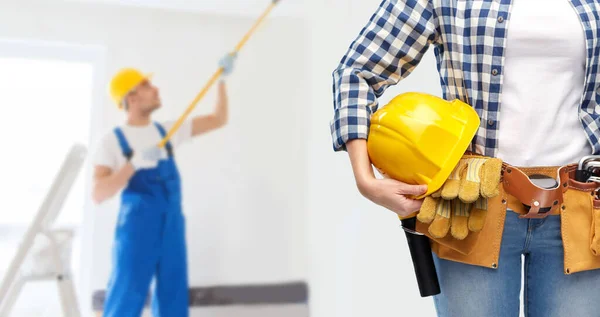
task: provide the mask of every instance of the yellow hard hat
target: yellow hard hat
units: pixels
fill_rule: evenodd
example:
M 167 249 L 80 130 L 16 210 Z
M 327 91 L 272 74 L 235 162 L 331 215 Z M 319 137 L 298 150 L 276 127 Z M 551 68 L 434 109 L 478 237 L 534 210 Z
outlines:
M 143 81 L 152 77 L 152 74 L 148 74 L 144 75 L 139 70 L 132 68 L 123 68 L 116 73 L 113 77 L 110 83 L 110 93 L 111 97 L 120 110 L 123 107 L 122 102 L 125 96 L 133 89 Z
M 479 117 L 473 108 L 460 100 L 448 101 L 432 95 L 422 93 L 408 92 L 397 96 L 386 105 L 382 107 L 372 115 L 369 135 L 367 143 L 370 160 L 379 171 L 386 176 L 409 184 L 428 185 L 427 193 L 415 198 L 420 199 L 436 191 L 441 187 L 464 154 L 476 133 L 480 123 Z

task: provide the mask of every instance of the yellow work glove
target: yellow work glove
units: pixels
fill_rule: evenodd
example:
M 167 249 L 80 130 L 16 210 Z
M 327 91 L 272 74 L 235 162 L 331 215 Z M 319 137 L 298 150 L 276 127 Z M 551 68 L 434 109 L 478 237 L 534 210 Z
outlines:
M 461 240 L 468 236 L 469 231 L 476 232 L 480 231 L 484 226 L 487 210 L 487 199 L 499 195 L 499 189 L 502 161 L 498 159 L 472 156 L 465 156 L 457 165 L 440 190 L 425 198 L 417 217 L 418 220 L 424 223 L 430 223 L 429 232 L 434 238 L 444 238 L 449 230 L 454 238 Z

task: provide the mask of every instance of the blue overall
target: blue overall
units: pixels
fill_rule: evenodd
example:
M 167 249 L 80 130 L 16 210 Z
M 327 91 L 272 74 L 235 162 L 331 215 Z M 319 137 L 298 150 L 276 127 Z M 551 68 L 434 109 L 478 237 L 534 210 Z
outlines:
M 174 159 L 172 146 L 169 141 L 166 145 L 169 158 L 160 160 L 156 168 L 137 170 L 121 194 L 121 205 L 115 232 L 115 239 L 113 249 L 113 271 L 108 284 L 104 309 L 104 317 L 140 317 L 154 276 L 155 285 L 152 301 L 152 308 L 154 317 L 187 317 L 189 300 L 185 235 L 185 221 L 181 205 L 180 176 Z M 121 129 L 116 127 L 115 132 L 124 155 L 129 159 L 133 153 Z M 165 130 L 160 124 L 154 123 L 161 135 L 165 137 Z

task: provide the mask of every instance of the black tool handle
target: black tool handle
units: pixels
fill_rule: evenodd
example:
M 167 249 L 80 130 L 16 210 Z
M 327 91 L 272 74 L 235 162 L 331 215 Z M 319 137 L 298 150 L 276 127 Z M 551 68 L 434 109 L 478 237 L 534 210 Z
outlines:
M 416 228 L 416 217 L 401 220 L 402 225 L 405 230 L 406 235 L 417 281 L 420 291 L 421 297 L 426 297 L 436 295 L 440 293 L 440 288 L 433 259 L 429 238 L 424 235 L 415 234 L 410 232 L 411 231 L 415 232 Z
M 575 180 L 581 182 L 586 182 L 589 177 L 592 176 L 592 173 L 586 170 L 576 170 L 575 176 Z

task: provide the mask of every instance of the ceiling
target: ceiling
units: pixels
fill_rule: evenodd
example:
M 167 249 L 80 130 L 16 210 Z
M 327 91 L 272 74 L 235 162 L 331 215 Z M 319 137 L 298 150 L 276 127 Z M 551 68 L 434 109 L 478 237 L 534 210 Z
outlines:
M 118 5 L 143 7 L 192 12 L 257 17 L 268 8 L 272 0 L 68 0 L 71 1 L 104 3 Z M 279 0 L 277 6 L 271 11 L 270 16 L 300 17 L 303 16 L 303 2 L 306 0 Z

